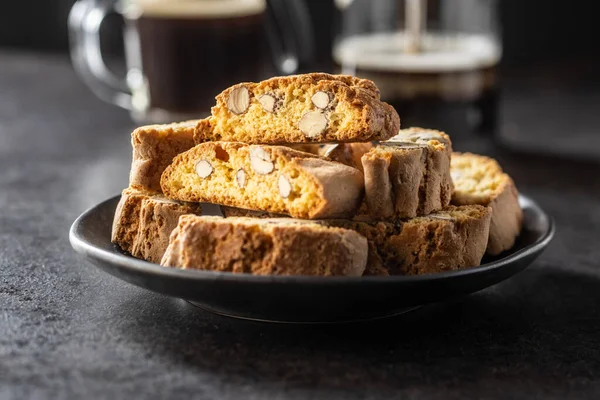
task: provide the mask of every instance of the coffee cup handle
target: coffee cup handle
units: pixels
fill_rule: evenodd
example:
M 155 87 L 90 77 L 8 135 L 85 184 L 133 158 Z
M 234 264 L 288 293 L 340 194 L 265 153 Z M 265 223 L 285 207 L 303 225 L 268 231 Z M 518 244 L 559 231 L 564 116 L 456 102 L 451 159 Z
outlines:
M 88 85 L 94 94 L 103 100 L 126 109 L 132 109 L 132 96 L 127 86 L 126 79 L 118 77 L 111 72 L 104 62 L 100 45 L 100 27 L 106 16 L 114 10 L 115 2 L 99 2 L 84 0 L 80 0 L 75 3 L 70 12 L 68 18 L 71 59 L 75 70 L 84 83 Z
M 302 67 L 310 68 L 310 64 L 313 60 L 314 56 L 314 38 L 312 26 L 312 21 L 306 4 L 304 0 L 272 0 L 268 2 L 273 17 L 270 19 L 276 21 L 276 24 L 267 24 L 268 37 L 277 69 L 279 74 L 286 75 L 297 73 Z

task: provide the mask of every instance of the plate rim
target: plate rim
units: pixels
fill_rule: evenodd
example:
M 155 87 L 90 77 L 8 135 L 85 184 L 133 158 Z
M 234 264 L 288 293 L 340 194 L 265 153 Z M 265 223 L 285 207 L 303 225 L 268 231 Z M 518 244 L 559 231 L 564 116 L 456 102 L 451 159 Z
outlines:
M 347 284 L 389 284 L 430 282 L 486 273 L 498 269 L 517 260 L 542 251 L 554 237 L 556 229 L 555 221 L 532 199 L 528 196 L 519 193 L 519 200 L 537 210 L 548 223 L 548 228 L 544 234 L 534 242 L 515 252 L 503 258 L 475 267 L 429 274 L 406 276 L 402 275 L 382 276 L 362 276 L 358 277 L 338 276 L 327 277 L 302 275 L 261 275 L 243 274 L 230 272 L 169 268 L 124 254 L 120 254 L 103 249 L 83 239 L 79 233 L 79 228 L 92 213 L 106 203 L 113 201 L 122 195 L 116 194 L 90 207 L 75 219 L 69 230 L 69 240 L 72 247 L 76 252 L 84 256 L 143 274 L 157 275 L 161 277 L 199 281 L 242 281 L 255 283 L 305 284 L 316 285 Z

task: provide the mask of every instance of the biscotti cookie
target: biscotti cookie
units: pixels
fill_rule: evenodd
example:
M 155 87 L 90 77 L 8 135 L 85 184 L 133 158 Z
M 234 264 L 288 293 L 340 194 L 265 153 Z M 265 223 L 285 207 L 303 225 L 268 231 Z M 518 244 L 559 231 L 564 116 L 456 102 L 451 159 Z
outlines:
M 394 108 L 380 100 L 378 91 L 373 82 L 347 76 L 316 73 L 310 74 L 280 77 L 276 77 L 257 83 L 246 82 L 230 87 L 216 97 L 217 103 L 212 109 L 212 116 L 198 124 L 195 134 L 196 143 L 221 140 L 258 144 L 314 143 L 333 142 L 355 142 L 388 139 L 396 134 L 400 126 L 400 119 Z
M 181 268 L 267 275 L 355 276 L 362 276 L 367 260 L 367 240 L 354 231 L 338 228 L 325 227 L 315 223 L 290 219 L 271 219 L 204 217 L 187 215 L 180 218 L 178 227 L 172 233 L 169 246 L 162 260 L 161 265 Z
M 443 210 L 421 217 L 405 220 L 363 222 L 341 219 L 312 221 L 325 226 L 332 226 L 353 230 L 365 237 L 368 242 L 368 260 L 364 275 L 412 275 L 436 273 L 478 266 L 486 250 L 492 209 L 474 204 L 473 206 L 448 206 Z M 258 218 L 270 218 L 274 215 L 229 207 L 221 207 L 223 214 L 228 218 L 234 216 L 244 216 Z
M 489 208 L 481 206 L 470 206 L 456 207 L 449 206 L 443 210 L 423 217 L 414 218 L 403 222 L 401 232 L 387 237 L 380 255 L 390 274 L 419 275 L 451 271 L 480 265 L 481 260 L 485 252 L 490 224 L 491 212 Z
M 497 255 L 513 246 L 521 230 L 523 216 L 518 200 L 518 192 L 512 179 L 504 173 L 496 161 L 488 157 L 467 153 L 453 153 L 451 164 L 451 173 L 455 188 L 451 203 L 458 205 L 471 204 L 481 204 L 492 208 L 492 215 L 487 253 L 491 255 Z
M 170 234 L 177 225 L 179 217 L 186 214 L 201 214 L 201 206 L 196 204 L 182 203 L 168 199 L 159 193 L 131 188 L 127 188 L 122 192 L 122 196 L 115 212 L 112 231 L 112 242 L 119 245 L 121 249 L 139 258 L 152 262 L 159 263 L 168 245 Z
M 132 138 L 133 155 L 130 176 L 130 187 L 134 187 L 156 191 L 160 191 L 160 178 L 162 173 L 176 155 L 188 150 L 194 146 L 193 135 L 197 120 L 164 125 L 152 125 L 140 127 L 133 131 Z
M 363 189 L 363 176 L 357 169 L 338 163 L 326 160 L 314 155 L 281 146 L 261 146 L 230 142 L 209 142 L 198 145 L 190 150 L 177 156 L 163 174 L 161 182 L 162 189 L 167 197 L 180 201 L 207 202 L 230 206 L 284 214 L 307 219 L 349 217 L 355 213 L 362 199 Z
M 366 237 L 369 243 L 369 262 L 364 274 L 371 275 L 417 275 L 437 273 L 478 266 L 485 252 L 490 224 L 491 209 L 481 206 L 465 206 L 457 207 L 449 206 L 443 210 L 426 216 L 403 220 L 387 222 L 363 222 L 340 220 L 328 220 L 326 224 L 354 230 Z
M 410 218 L 430 213 L 442 209 L 450 203 L 452 192 L 452 183 L 450 175 L 451 142 L 449 136 L 438 131 L 415 128 L 404 130 L 388 141 L 376 143 L 372 149 L 361 157 L 364 172 L 365 184 L 365 203 L 360 212 L 373 219 L 393 218 Z

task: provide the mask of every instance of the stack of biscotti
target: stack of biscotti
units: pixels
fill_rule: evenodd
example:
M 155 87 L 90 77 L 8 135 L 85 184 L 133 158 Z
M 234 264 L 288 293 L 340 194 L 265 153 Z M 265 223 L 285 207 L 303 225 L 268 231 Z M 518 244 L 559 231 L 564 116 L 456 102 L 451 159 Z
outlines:
M 337 276 L 426 274 L 477 266 L 492 241 L 489 235 L 494 205 L 492 199 L 455 201 L 451 176 L 452 143 L 444 132 L 419 128 L 400 130 L 400 118 L 391 106 L 381 101 L 378 88 L 370 81 L 348 76 L 315 73 L 274 78 L 258 83 L 242 83 L 229 88 L 218 95 L 209 118 L 175 124 L 140 127 L 132 133 L 133 157 L 129 188 L 125 190 L 115 217 L 112 241 L 135 256 L 170 267 L 259 274 Z M 224 217 L 201 216 L 200 202 L 220 205 Z

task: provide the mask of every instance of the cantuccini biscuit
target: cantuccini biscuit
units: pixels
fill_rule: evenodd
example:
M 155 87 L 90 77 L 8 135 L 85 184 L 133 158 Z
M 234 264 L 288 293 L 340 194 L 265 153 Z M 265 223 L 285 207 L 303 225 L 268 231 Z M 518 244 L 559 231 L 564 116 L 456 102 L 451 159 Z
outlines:
M 160 191 L 160 178 L 162 173 L 176 155 L 188 150 L 194 146 L 193 133 L 198 120 L 163 125 L 152 125 L 140 127 L 132 132 L 132 145 L 133 149 L 132 164 L 130 174 L 130 186 L 155 191 Z
M 449 137 L 442 132 L 417 128 L 403 130 L 396 136 L 387 141 L 377 143 L 361 158 L 365 181 L 365 203 L 361 209 L 361 213 L 372 219 L 397 218 L 411 218 L 440 210 L 449 204 L 452 196 L 452 184 L 450 173 L 451 142 Z
M 177 156 L 163 174 L 161 182 L 162 189 L 166 196 L 175 200 L 199 202 L 204 201 L 224 205 L 284 214 L 307 219 L 349 217 L 353 216 L 361 202 L 363 193 L 363 174 L 357 169 L 304 152 L 297 151 L 284 146 L 253 145 L 231 142 L 208 142 L 199 145 Z
M 442 210 L 431 214 L 402 221 L 388 222 L 348 222 L 341 220 L 332 220 L 329 224 L 355 230 L 368 239 L 370 247 L 369 264 L 365 274 L 382 275 L 419 275 L 443 272 L 478 266 L 485 252 L 490 224 L 491 209 L 481 206 L 467 206 L 457 207 L 449 206 Z
M 185 215 L 180 218 L 178 227 L 172 233 L 169 246 L 162 260 L 161 265 L 181 268 L 267 275 L 355 276 L 363 275 L 367 260 L 367 240 L 357 233 L 351 230 L 323 226 L 315 223 L 287 218 L 279 219 L 263 219 L 236 217 L 229 218 Z
M 139 258 L 155 263 L 159 263 L 168 245 L 170 233 L 177 225 L 179 217 L 186 214 L 201 214 L 201 207 L 197 204 L 181 203 L 168 199 L 159 193 L 131 188 L 127 188 L 123 192 L 115 213 L 112 231 L 112 242 L 119 245 L 121 249 Z
M 403 220 L 365 222 L 341 219 L 319 220 L 312 221 L 325 226 L 332 226 L 353 230 L 365 237 L 368 242 L 368 260 L 364 275 L 417 275 L 443 272 L 478 266 L 486 250 L 492 212 L 490 208 L 478 205 L 470 206 L 448 206 L 444 210 L 432 213 L 426 216 Z M 220 207 L 226 218 L 244 216 L 258 218 L 274 218 L 272 214 L 228 207 Z
M 400 120 L 397 113 L 391 105 L 380 101 L 378 88 L 370 81 L 349 76 L 315 73 L 294 76 L 276 77 L 257 83 L 245 82 L 230 87 L 216 97 L 217 103 L 212 109 L 212 116 L 198 124 L 195 134 L 196 143 L 211 141 L 236 141 L 253 144 L 281 144 L 337 142 L 355 142 L 388 139 L 396 134 L 400 126 Z
M 473 204 L 481 204 L 492 208 L 492 214 L 487 252 L 491 255 L 497 255 L 513 246 L 521 229 L 523 216 L 518 200 L 518 192 L 512 179 L 504 172 L 496 161 L 488 157 L 469 153 L 452 153 L 451 173 L 454 184 L 454 192 L 451 203 L 458 205 Z

